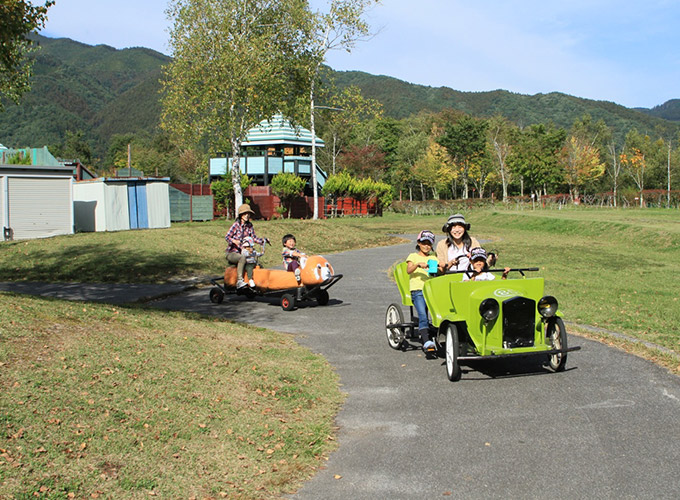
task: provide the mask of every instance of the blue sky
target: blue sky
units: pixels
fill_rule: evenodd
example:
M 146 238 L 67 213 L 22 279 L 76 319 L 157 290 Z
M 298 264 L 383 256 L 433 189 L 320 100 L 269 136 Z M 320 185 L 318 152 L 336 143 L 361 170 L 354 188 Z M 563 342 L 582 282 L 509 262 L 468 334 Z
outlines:
M 358 43 L 351 53 L 336 51 L 329 53 L 327 63 L 336 70 L 356 70 L 395 77 L 409 82 L 437 87 L 445 86 L 464 91 L 486 91 L 500 89 L 529 95 L 557 91 L 585 98 L 611 101 L 630 107 L 651 107 L 680 96 L 680 3 L 676 0 L 648 0 L 644 2 L 625 0 L 481 0 L 473 1 L 443 0 L 385 0 L 366 15 L 376 35 L 369 40 Z M 167 0 L 56 0 L 42 34 L 51 37 L 67 37 L 89 44 L 105 44 L 118 48 L 144 46 L 169 54 L 166 13 Z M 325 0 L 312 0 L 312 5 L 323 9 Z

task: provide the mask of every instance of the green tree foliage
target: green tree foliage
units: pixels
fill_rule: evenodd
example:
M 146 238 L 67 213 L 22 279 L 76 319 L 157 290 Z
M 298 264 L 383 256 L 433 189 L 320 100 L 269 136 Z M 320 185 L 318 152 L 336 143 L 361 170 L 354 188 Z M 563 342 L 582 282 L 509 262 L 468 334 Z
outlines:
M 348 196 L 361 201 L 373 200 L 377 203 L 379 210 L 390 205 L 393 199 L 393 189 L 391 185 L 368 178 L 357 178 L 345 171 L 329 176 L 322 190 L 323 195 L 327 197 L 335 197 L 339 198 Z
M 342 197 L 349 195 L 350 187 L 354 179 L 349 172 L 341 171 L 328 177 L 322 189 L 322 194 L 327 197 L 331 196 Z
M 280 111 L 286 113 L 307 89 L 300 77 L 300 63 L 304 56 L 308 17 L 305 0 L 172 0 L 167 12 L 172 24 L 170 31 L 170 44 L 175 58 L 165 69 L 163 83 L 163 99 L 162 126 L 181 149 L 196 149 L 207 148 L 213 151 L 231 151 L 232 157 L 231 176 L 236 205 L 242 203 L 242 192 L 240 184 L 240 149 L 249 129 Z
M 463 198 L 468 199 L 469 171 L 473 161 L 480 162 L 486 154 L 486 133 L 488 126 L 488 122 L 484 120 L 480 120 L 468 115 L 464 115 L 461 119 L 454 123 L 447 122 L 444 127 L 443 135 L 438 138 L 438 142 L 446 149 L 454 162 L 460 170 L 460 176 L 463 183 Z
M 29 1 L 21 0 L 0 0 L 0 111 L 4 110 L 3 101 L 6 98 L 18 103 L 22 95 L 30 89 L 30 78 L 32 74 L 33 60 L 29 57 L 35 49 L 33 43 L 26 35 L 43 27 L 46 19 L 48 9 L 53 5 L 55 1 L 49 0 L 42 6 L 34 6 Z
M 557 162 L 557 155 L 563 144 L 566 135 L 566 131 L 553 125 L 535 124 L 516 134 L 514 138 L 516 144 L 508 160 L 513 173 L 534 193 L 538 194 L 545 193 L 563 182 L 563 177 Z
M 8 157 L 7 163 L 11 165 L 31 165 L 32 161 L 31 156 L 26 154 L 20 151 Z
M 286 208 L 288 213 L 288 218 L 290 218 L 292 204 L 295 199 L 300 197 L 306 184 L 306 180 L 293 173 L 287 172 L 283 172 L 275 175 L 270 184 L 272 192 L 279 197 Z
M 210 186 L 214 201 L 218 209 L 226 209 L 230 207 L 234 196 L 233 187 L 230 180 L 224 179 L 212 182 Z M 240 184 L 244 191 L 251 185 L 252 179 L 245 174 L 241 174 Z

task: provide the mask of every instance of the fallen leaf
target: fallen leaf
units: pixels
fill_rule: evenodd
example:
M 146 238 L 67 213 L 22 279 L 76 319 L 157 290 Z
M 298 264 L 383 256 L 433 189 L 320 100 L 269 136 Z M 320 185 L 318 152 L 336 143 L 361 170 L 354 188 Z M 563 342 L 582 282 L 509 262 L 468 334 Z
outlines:
M 342 478 L 342 475 L 336 474 L 335 476 L 334 474 L 334 479 L 336 479 L 337 480 Z

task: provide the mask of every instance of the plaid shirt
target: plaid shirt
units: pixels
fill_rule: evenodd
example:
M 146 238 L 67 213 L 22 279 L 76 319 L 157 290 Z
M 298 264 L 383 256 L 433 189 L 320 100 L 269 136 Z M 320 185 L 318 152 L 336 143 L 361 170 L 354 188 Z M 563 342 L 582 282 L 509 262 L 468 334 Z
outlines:
M 255 242 L 261 245 L 264 244 L 265 239 L 256 237 L 252 223 L 249 221 L 242 224 L 240 218 L 231 226 L 224 239 L 228 242 L 227 253 L 233 252 L 240 253 L 241 250 L 240 245 L 233 244 L 232 240 L 234 239 L 242 241 L 244 237 L 248 236 L 252 237 Z

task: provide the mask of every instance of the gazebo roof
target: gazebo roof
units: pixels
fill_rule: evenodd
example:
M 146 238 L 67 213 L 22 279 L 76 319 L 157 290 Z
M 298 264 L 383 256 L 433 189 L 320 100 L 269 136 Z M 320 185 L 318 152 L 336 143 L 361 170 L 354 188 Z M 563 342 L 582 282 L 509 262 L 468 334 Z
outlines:
M 270 145 L 278 145 L 276 144 L 309 146 L 312 142 L 312 136 L 311 131 L 303 127 L 296 127 L 292 125 L 290 121 L 284 118 L 282 114 L 276 114 L 270 119 L 263 120 L 256 126 L 249 130 L 246 139 L 242 144 L 243 146 Z M 315 146 L 324 147 L 324 141 L 317 137 Z

